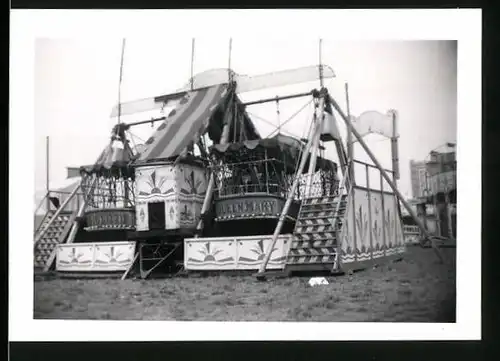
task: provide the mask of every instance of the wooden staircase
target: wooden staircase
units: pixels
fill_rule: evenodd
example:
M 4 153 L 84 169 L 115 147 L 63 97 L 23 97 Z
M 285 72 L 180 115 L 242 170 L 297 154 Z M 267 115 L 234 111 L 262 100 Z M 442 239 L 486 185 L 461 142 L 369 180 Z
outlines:
M 75 212 L 60 212 L 52 223 L 34 246 L 34 267 L 35 271 L 48 271 L 55 257 L 55 253 L 57 245 L 64 243 L 69 233 L 75 217 Z M 52 219 L 54 212 L 50 211 L 46 215 L 36 233 L 37 234 L 46 227 L 47 223 Z
M 304 271 L 331 271 L 338 268 L 338 246 L 337 237 L 342 226 L 342 222 L 347 204 L 347 195 L 335 196 L 309 198 L 303 200 L 296 223 L 292 244 L 287 259 L 285 272 Z M 333 229 L 336 222 L 338 229 Z

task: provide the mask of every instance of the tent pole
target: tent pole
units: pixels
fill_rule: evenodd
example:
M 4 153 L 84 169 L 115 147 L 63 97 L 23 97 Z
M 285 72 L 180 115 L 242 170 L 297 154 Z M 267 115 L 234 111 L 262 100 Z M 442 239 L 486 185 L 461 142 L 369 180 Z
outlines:
M 200 219 L 195 230 L 200 231 L 203 227 L 203 219 L 201 218 L 207 211 L 212 200 L 212 195 L 215 184 L 215 176 L 214 171 L 210 172 L 210 176 L 204 201 L 200 214 Z M 226 144 L 229 138 L 230 129 L 231 123 L 231 112 L 226 113 L 226 117 L 221 137 L 220 144 Z M 197 238 L 198 236 L 198 231 L 194 237 Z
M 354 127 L 350 120 L 344 113 L 336 101 L 329 95 L 328 96 L 330 101 L 337 111 L 341 116 L 346 124 L 350 129 L 372 161 L 376 166 L 379 170 L 384 178 L 415 221 L 425 237 L 431 241 L 432 246 L 441 262 L 443 262 L 443 258 L 441 253 L 434 240 L 430 235 L 422 222 L 397 188 L 396 184 L 393 181 L 387 174 L 386 172 L 375 156 L 369 148 L 360 134 Z

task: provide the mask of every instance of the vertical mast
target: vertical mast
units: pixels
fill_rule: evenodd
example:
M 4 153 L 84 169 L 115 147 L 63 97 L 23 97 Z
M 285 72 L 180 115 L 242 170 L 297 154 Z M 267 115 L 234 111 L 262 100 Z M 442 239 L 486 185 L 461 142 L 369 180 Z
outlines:
M 193 71 L 194 65 L 194 61 L 195 43 L 195 38 L 193 38 L 192 41 L 192 46 L 191 63 L 191 73 L 190 82 L 191 90 L 195 89 L 194 88 L 194 76 Z
M 231 82 L 232 80 L 231 62 L 232 44 L 232 38 L 230 38 L 229 41 L 229 48 L 228 65 L 228 81 Z
M 398 143 L 398 131 L 397 126 L 398 116 L 396 111 L 392 109 L 391 113 L 392 117 L 392 130 L 391 145 L 393 177 L 394 182 L 400 179 L 399 166 Z
M 49 167 L 49 136 L 46 136 L 46 198 L 46 207 L 47 207 L 46 211 L 48 212 L 50 209 L 50 201 L 49 194 L 50 190 L 49 185 L 49 178 L 50 174 Z
M 353 164 L 354 156 L 354 146 L 352 134 L 350 127 L 347 127 L 347 148 L 349 169 L 348 170 L 350 178 L 352 184 L 355 184 L 354 171 L 354 162 Z M 349 95 L 348 84 L 346 81 L 345 86 L 346 104 L 347 112 L 347 116 L 350 120 L 351 117 Z
M 322 39 L 319 39 L 319 72 L 320 86 L 321 90 L 324 86 L 323 72 L 322 57 Z
M 124 52 L 125 46 L 125 37 L 122 41 L 122 47 L 121 56 L 120 67 L 119 80 L 118 99 L 118 124 L 120 124 L 121 119 L 121 87 L 123 71 Z

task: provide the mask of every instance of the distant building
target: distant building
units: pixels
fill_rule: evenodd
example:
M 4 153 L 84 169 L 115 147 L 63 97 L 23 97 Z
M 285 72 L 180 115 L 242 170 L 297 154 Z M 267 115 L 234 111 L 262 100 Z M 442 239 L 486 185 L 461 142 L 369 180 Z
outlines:
M 426 174 L 427 170 L 425 161 L 417 161 L 411 160 L 410 163 L 411 179 L 412 193 L 412 197 L 415 199 L 426 197 L 428 192 L 427 187 Z
M 428 177 L 427 181 L 429 190 L 429 196 L 456 191 L 456 152 L 448 152 L 444 153 L 432 152 L 430 161 L 426 163 L 426 166 Z
M 455 150 L 444 152 L 430 152 L 430 161 L 410 161 L 411 179 L 413 198 L 412 207 L 416 207 L 418 216 L 425 220 L 426 226 L 430 232 L 446 237 L 454 237 L 456 234 L 456 156 Z

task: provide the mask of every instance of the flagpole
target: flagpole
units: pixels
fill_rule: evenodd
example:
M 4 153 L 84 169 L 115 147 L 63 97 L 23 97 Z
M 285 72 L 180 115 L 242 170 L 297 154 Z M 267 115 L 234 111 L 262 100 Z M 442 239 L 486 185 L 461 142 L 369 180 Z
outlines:
M 47 208 L 46 211 L 48 212 L 50 209 L 50 199 L 49 194 L 50 190 L 49 185 L 50 178 L 49 163 L 49 149 L 50 151 L 49 144 L 49 136 L 46 136 L 46 204 Z
M 347 148 L 349 167 L 348 171 L 352 184 L 355 184 L 354 167 L 354 146 L 352 132 L 350 128 L 351 127 L 347 127 Z M 347 116 L 351 119 L 350 104 L 349 95 L 348 84 L 349 83 L 345 82 L 345 90 L 346 104 Z
M 194 63 L 195 45 L 195 38 L 192 38 L 191 61 L 191 67 L 190 72 L 191 70 L 190 85 L 192 91 L 194 88 L 194 77 L 193 73 L 194 69 Z
M 119 81 L 118 98 L 118 124 L 120 124 L 121 120 L 121 88 L 123 73 L 124 52 L 125 48 L 125 38 L 123 38 L 122 43 L 122 47 L 120 65 Z
M 232 48 L 232 38 L 230 38 L 229 41 L 229 48 L 228 65 L 228 81 L 231 82 L 232 82 L 231 62 Z

